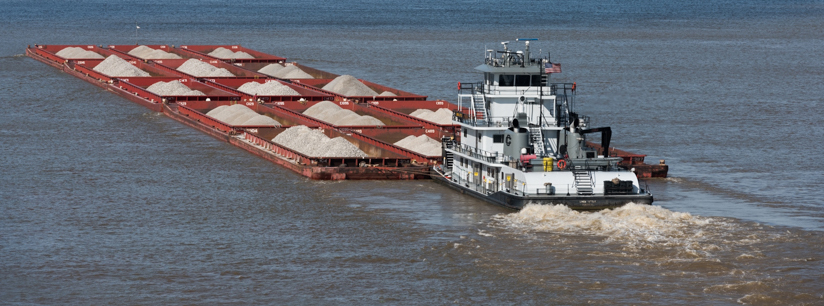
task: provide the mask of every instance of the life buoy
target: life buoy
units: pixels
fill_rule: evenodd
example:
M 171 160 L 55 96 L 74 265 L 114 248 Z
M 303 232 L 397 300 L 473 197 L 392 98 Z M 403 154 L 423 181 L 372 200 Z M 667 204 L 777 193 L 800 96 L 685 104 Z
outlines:
M 461 84 L 459 81 L 457 84 L 457 89 L 460 90 L 461 88 Z
M 562 170 L 566 168 L 567 165 L 565 160 L 561 159 L 556 163 L 556 164 L 558 168 Z

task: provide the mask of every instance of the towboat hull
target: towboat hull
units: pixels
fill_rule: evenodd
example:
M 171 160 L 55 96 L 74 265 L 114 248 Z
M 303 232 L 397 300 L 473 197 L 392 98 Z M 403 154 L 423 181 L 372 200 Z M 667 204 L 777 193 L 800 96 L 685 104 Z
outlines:
M 653 197 L 650 193 L 622 195 L 553 195 L 517 195 L 500 191 L 488 194 L 480 192 L 454 182 L 441 175 L 437 170 L 433 170 L 433 179 L 434 181 L 461 192 L 475 197 L 493 204 L 516 210 L 520 210 L 527 205 L 531 204 L 544 205 L 564 205 L 574 210 L 597 210 L 610 209 L 620 207 L 630 203 L 651 205 L 653 201 Z

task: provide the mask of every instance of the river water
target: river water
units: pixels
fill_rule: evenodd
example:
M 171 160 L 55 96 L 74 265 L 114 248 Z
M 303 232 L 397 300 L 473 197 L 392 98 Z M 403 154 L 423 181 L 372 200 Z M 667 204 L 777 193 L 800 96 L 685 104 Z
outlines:
M 250 1 L 132 1 L 124 4 L 105 1 L 1 1 L 0 112 L 0 304 L 450 304 L 521 304 L 824 305 L 824 203 L 821 199 L 824 165 L 815 159 L 822 150 L 824 106 L 824 4 L 820 1 L 631 1 L 627 3 L 592 1 L 481 3 L 474 1 L 357 1 L 334 3 L 312 1 L 260 4 Z M 518 37 L 540 38 L 533 46 L 564 65 L 554 81 L 578 83 L 577 111 L 593 118 L 593 126 L 612 126 L 615 147 L 648 155 L 647 161 L 667 160 L 670 178 L 646 180 L 656 199 L 653 206 L 631 205 L 611 211 L 579 213 L 560 207 L 531 207 L 516 213 L 452 191 L 430 181 L 312 181 L 22 55 L 27 44 L 237 44 L 338 74 L 346 74 L 435 99 L 456 100 L 456 83 L 480 81 L 473 68 L 481 63 L 483 51 Z

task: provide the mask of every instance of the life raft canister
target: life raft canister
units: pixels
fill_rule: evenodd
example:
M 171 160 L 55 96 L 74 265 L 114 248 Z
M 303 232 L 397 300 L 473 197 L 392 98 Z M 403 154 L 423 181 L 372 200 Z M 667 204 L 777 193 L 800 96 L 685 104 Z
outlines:
M 561 159 L 559 159 L 556 164 L 558 168 L 562 170 L 566 168 L 567 164 L 565 160 Z

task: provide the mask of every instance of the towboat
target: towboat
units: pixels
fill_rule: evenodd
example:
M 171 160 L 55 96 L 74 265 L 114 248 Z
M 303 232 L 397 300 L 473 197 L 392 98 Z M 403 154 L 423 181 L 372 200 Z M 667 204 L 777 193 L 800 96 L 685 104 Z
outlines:
M 495 204 L 519 210 L 529 204 L 564 205 L 577 210 L 596 210 L 618 207 L 629 203 L 651 204 L 654 198 L 647 188 L 642 188 L 635 172 L 619 167 L 622 157 L 610 156 L 611 127 L 590 128 L 589 117 L 574 112 L 576 83 L 551 83 L 551 75 L 561 71 L 560 64 L 551 62 L 549 58 L 531 58 L 529 43 L 538 39 L 516 39 L 524 44 L 524 50 L 509 50 L 509 42 L 502 42 L 502 50 L 486 50 L 483 64 L 475 68 L 483 73 L 483 82 L 458 83 L 459 108 L 452 119 L 460 128 L 456 136 L 442 138 L 443 163 L 434 167 L 433 177 L 437 182 Z M 593 134 L 600 135 L 600 146 L 587 146 L 587 136 Z

